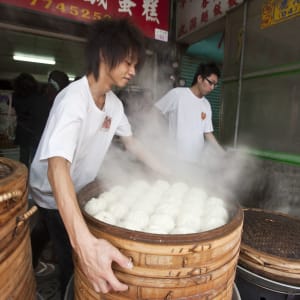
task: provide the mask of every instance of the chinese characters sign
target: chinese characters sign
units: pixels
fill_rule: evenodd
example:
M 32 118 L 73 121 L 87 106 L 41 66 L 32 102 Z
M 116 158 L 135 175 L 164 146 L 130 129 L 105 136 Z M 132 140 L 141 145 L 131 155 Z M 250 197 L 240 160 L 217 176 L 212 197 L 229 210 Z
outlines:
M 130 17 L 136 25 L 143 31 L 146 36 L 160 40 L 166 41 L 168 40 L 169 18 L 169 1 L 165 0 L 0 0 L 0 3 L 3 3 L 54 15 L 68 19 L 72 19 L 79 22 L 90 22 L 90 21 L 107 17 Z
M 286 0 L 284 1 L 266 0 L 263 2 L 262 11 L 262 17 L 261 28 L 265 28 L 276 24 L 287 20 L 297 16 L 300 16 L 300 0 Z
M 177 17 L 176 21 L 177 25 L 176 35 L 178 39 L 182 38 L 201 28 L 225 15 L 227 11 L 237 6 L 243 2 L 243 0 L 177 0 Z

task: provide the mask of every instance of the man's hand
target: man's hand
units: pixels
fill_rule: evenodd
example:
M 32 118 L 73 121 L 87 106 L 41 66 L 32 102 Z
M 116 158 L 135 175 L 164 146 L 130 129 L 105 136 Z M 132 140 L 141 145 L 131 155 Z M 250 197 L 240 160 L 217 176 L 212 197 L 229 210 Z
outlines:
M 122 283 L 117 279 L 112 270 L 111 266 L 113 261 L 117 263 L 124 268 L 132 268 L 131 260 L 122 254 L 121 254 L 119 250 L 113 246 L 107 241 L 102 239 L 92 238 L 90 244 L 81 245 L 77 252 L 82 269 L 85 274 L 96 292 L 108 293 L 110 291 L 126 291 L 128 288 L 128 286 Z

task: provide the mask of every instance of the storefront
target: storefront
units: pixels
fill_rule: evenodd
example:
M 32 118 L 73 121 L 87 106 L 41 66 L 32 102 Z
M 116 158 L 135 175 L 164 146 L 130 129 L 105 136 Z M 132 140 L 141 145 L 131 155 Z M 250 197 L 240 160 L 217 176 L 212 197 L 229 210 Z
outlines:
M 61 70 L 68 74 L 70 81 L 85 74 L 84 47 L 88 23 L 96 19 L 116 17 L 128 17 L 142 30 L 147 38 L 147 57 L 145 67 L 142 71 L 130 84 L 128 91 L 151 91 L 152 102 L 167 89 L 169 74 L 159 70 L 158 66 L 162 66 L 162 61 L 169 62 L 164 59 L 170 52 L 170 41 L 169 34 L 172 5 L 167 1 L 91 1 L 84 0 L 78 1 L 60 1 L 56 0 L 47 2 L 39 0 L 21 0 L 12 1 L 0 0 L 1 13 L 0 18 L 0 28 L 1 48 L 0 59 L 1 69 L 0 74 L 1 108 L 1 155 L 18 159 L 18 150 L 13 143 L 16 118 L 11 104 L 12 84 L 13 79 L 23 72 L 33 75 L 36 80 L 41 83 L 47 82 L 48 74 L 53 70 Z M 36 56 L 52 59 L 52 64 L 39 64 L 31 62 L 17 61 L 13 60 L 13 56 L 17 54 Z M 157 82 L 166 82 L 165 85 L 157 85 Z

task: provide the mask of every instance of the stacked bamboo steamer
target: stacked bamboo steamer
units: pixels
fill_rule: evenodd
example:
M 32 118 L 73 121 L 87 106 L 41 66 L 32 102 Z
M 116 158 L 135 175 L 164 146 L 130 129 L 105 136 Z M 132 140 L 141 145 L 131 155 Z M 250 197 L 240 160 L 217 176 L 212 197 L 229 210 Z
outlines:
M 249 270 L 255 273 L 275 281 L 300 286 L 300 219 L 282 213 L 253 208 L 244 210 L 245 217 L 243 231 L 239 264 Z
M 32 264 L 32 259 L 30 239 L 30 232 L 28 219 L 35 211 L 37 207 L 33 207 L 30 211 L 27 211 L 27 179 L 28 175 L 27 168 L 22 164 L 16 161 L 1 157 L 0 160 L 0 275 L 0 281 L 1 299 L 26 299 L 30 300 L 36 299 L 36 284 Z
M 87 201 L 100 193 L 102 188 L 94 181 L 79 192 L 78 199 L 89 228 L 96 237 L 108 240 L 127 256 L 132 258 L 134 266 L 131 270 L 121 268 L 117 265 L 112 265 L 117 278 L 129 286 L 128 291 L 120 293 L 96 294 L 81 269 L 76 256 L 74 256 L 75 265 L 74 282 L 74 292 L 76 300 L 110 299 L 114 300 L 141 299 L 162 299 L 200 299 L 231 300 L 236 268 L 238 259 L 243 221 L 243 210 L 237 206 L 230 220 L 226 225 L 206 232 L 182 235 L 178 234 L 170 235 L 154 234 L 130 230 L 107 224 L 96 219 L 87 214 L 83 208 Z

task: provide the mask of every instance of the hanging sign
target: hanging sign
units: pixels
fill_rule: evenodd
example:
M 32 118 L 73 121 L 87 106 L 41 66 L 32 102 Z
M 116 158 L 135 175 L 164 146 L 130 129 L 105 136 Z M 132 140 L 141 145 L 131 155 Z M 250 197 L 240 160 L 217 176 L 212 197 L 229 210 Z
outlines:
M 109 17 L 130 17 L 136 25 L 143 31 L 146 36 L 159 40 L 168 41 L 169 17 L 169 1 L 163 0 L 80 0 L 0 0 L 0 3 L 2 3 L 37 11 L 62 17 L 66 19 L 71 19 L 80 22 L 90 22 L 90 21 Z
M 298 0 L 297 1 L 293 0 L 281 1 L 269 0 L 265 0 L 263 3 L 262 8 L 262 12 L 261 27 L 262 29 L 279 23 L 295 17 L 300 16 L 300 1 Z
M 184 37 L 190 34 L 214 21 L 224 16 L 227 11 L 243 3 L 243 0 L 184 0 L 178 0 L 177 3 L 176 33 L 177 41 Z

